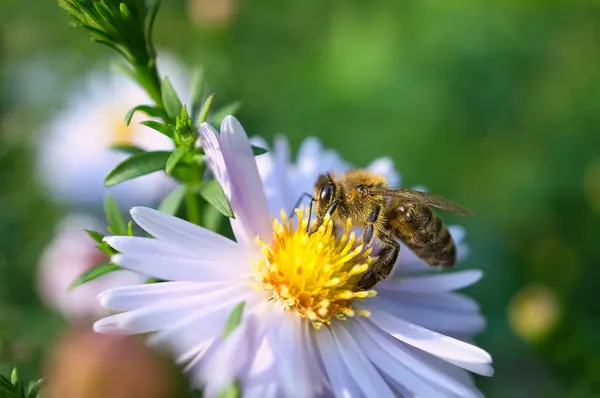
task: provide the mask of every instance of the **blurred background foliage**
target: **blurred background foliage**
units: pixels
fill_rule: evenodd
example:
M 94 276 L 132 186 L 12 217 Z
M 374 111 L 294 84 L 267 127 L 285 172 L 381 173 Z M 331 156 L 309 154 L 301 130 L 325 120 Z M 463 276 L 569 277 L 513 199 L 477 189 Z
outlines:
M 271 139 L 278 132 L 286 133 L 295 149 L 306 136 L 316 136 L 359 167 L 382 155 L 392 157 L 407 186 L 421 184 L 475 210 L 476 217 L 447 219 L 465 224 L 472 255 L 460 267 L 478 267 L 486 271 L 483 281 L 468 291 L 479 300 L 490 324 L 477 341 L 494 355 L 496 376 L 478 382 L 488 397 L 600 397 L 600 252 L 599 247 L 600 203 L 600 6 L 577 1 L 541 0 L 519 1 L 302 1 L 174 0 L 164 2 L 155 30 L 155 43 L 181 57 L 189 65 L 203 64 L 219 104 L 240 100 L 243 105 L 238 115 L 249 133 Z M 65 323 L 42 304 L 35 291 L 35 266 L 41 251 L 51 237 L 54 224 L 66 210 L 53 203 L 35 182 L 31 165 L 36 142 L 34 133 L 59 109 L 83 75 L 96 66 L 105 65 L 113 54 L 106 48 L 90 43 L 86 35 L 68 26 L 68 19 L 53 1 L 9 0 L 0 5 L 2 72 L 0 175 L 0 371 L 5 373 L 15 364 L 30 380 L 39 374 L 42 354 Z

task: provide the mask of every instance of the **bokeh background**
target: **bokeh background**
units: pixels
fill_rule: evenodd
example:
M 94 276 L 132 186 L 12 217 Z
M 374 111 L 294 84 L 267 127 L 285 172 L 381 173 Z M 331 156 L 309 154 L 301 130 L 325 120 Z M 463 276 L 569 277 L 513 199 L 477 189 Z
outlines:
M 557 0 L 501 1 L 305 1 L 165 0 L 155 28 L 155 42 L 192 66 L 202 64 L 219 104 L 241 100 L 238 115 L 249 133 L 271 139 L 277 133 L 285 133 L 295 149 L 306 136 L 315 136 L 358 166 L 384 154 L 393 159 L 407 186 L 421 184 L 474 210 L 476 217 L 447 219 L 465 225 L 471 254 L 460 268 L 482 267 L 486 277 L 468 292 L 479 300 L 490 324 L 477 341 L 494 356 L 496 376 L 478 381 L 487 397 L 598 397 L 600 391 L 600 6 Z M 68 209 L 52 200 L 34 178 L 35 147 L 43 127 L 65 103 L 83 75 L 107 63 L 113 55 L 107 48 L 91 43 L 84 33 L 69 26 L 67 16 L 53 1 L 5 0 L 0 4 L 2 75 L 0 158 L 0 372 L 6 373 L 15 364 L 27 378 L 38 377 L 46 349 L 66 325 L 59 315 L 45 307 L 34 286 L 39 256 L 52 237 L 54 225 Z

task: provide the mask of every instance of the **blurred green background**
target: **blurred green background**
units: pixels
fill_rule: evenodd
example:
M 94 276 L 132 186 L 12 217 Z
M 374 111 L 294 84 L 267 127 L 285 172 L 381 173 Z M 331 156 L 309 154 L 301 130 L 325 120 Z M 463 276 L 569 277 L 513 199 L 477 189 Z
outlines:
M 574 1 L 542 0 L 494 2 L 461 1 L 299 1 L 176 0 L 164 2 L 155 30 L 155 43 L 179 56 L 189 65 L 203 64 L 219 104 L 237 100 L 243 103 L 238 115 L 249 133 L 271 139 L 275 133 L 285 132 L 295 149 L 304 137 L 314 135 L 358 166 L 382 155 L 392 157 L 407 186 L 421 184 L 474 210 L 476 217 L 447 219 L 465 225 L 472 255 L 459 266 L 483 268 L 485 279 L 468 291 L 479 300 L 490 324 L 477 341 L 494 356 L 496 376 L 477 381 L 488 397 L 600 397 L 600 7 Z M 33 180 L 34 131 L 63 106 L 77 80 L 113 55 L 108 49 L 90 42 L 84 32 L 70 28 L 66 14 L 52 1 L 9 0 L 0 5 L 2 70 L 0 165 L 0 372 L 16 364 L 27 377 L 37 376 L 43 352 L 64 325 L 58 316 L 43 307 L 34 287 L 36 261 L 51 237 L 53 225 L 65 211 L 47 198 Z

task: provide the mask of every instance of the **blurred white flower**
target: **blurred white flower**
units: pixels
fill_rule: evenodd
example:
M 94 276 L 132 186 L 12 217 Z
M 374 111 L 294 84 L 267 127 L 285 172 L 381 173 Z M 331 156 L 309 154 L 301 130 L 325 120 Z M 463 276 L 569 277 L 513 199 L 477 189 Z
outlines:
M 369 257 L 346 226 L 346 233 L 340 240 L 332 236 L 331 223 L 327 222 L 313 235 L 306 232 L 306 217 L 299 213 L 299 225 L 272 217 L 246 133 L 234 117 L 226 117 L 219 136 L 207 123 L 201 127 L 202 144 L 212 171 L 224 188 L 236 216 L 231 222 L 237 242 L 185 221 L 150 209 L 137 207 L 132 210 L 133 219 L 155 239 L 136 237 L 109 237 L 106 241 L 121 253 L 113 260 L 128 269 L 170 281 L 164 283 L 111 289 L 98 296 L 104 307 L 124 312 L 101 320 L 95 323 L 96 332 L 129 334 L 156 332 L 149 340 L 151 344 L 170 348 L 179 362 L 187 364 L 187 371 L 196 385 L 203 386 L 205 395 L 211 397 L 236 380 L 241 383 L 244 397 L 369 397 L 481 397 L 466 370 L 485 375 L 492 375 L 491 357 L 480 348 L 450 336 L 471 335 L 485 325 L 475 301 L 454 291 L 475 283 L 482 275 L 475 270 L 457 272 L 413 275 L 409 269 L 397 271 L 396 277 L 376 284 L 377 296 L 371 291 L 356 292 L 352 289 L 368 267 Z M 231 310 L 242 301 L 246 303 L 240 324 L 226 339 L 221 336 Z
M 108 261 L 108 257 L 96 248 L 96 244 L 86 233 L 84 229 L 100 230 L 99 223 L 93 218 L 80 214 L 73 214 L 64 218 L 57 226 L 55 235 L 52 240 L 42 254 L 38 268 L 38 289 L 44 303 L 57 311 L 66 318 L 75 321 L 96 319 L 108 313 L 97 303 L 97 296 L 100 292 L 112 287 L 141 283 L 147 278 L 126 270 L 114 272 L 82 285 L 71 289 L 69 287 L 73 281 L 87 269 Z
M 102 69 L 87 76 L 81 87 L 72 94 L 65 109 L 61 111 L 40 131 L 38 165 L 40 181 L 58 200 L 83 207 L 99 206 L 107 189 L 115 197 L 120 205 L 128 208 L 134 204 L 155 204 L 174 183 L 163 173 L 155 173 L 132 180 L 110 188 L 104 187 L 103 182 L 107 173 L 129 155 L 110 149 L 111 145 L 134 145 L 146 150 L 169 150 L 173 148 L 171 139 L 139 123 L 151 118 L 137 111 L 128 127 L 124 121 L 127 112 L 138 104 L 154 104 L 145 91 L 135 82 L 118 71 Z M 182 96 L 182 101 L 189 96 L 189 84 L 185 69 L 174 59 L 162 53 L 159 57 L 158 68 L 162 76 L 168 76 L 177 92 Z

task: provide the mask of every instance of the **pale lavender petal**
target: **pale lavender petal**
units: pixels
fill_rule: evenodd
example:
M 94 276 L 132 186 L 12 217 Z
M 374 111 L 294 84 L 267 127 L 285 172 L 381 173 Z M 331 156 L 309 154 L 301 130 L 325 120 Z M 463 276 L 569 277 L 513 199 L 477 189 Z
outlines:
M 274 398 L 282 396 L 278 391 L 276 383 L 272 382 L 267 384 L 257 384 L 245 386 L 242 397 L 245 398 Z
M 448 228 L 451 235 L 455 243 L 457 250 L 457 261 L 460 261 L 469 256 L 470 250 L 468 245 L 465 241 L 466 232 L 463 226 L 457 225 L 450 225 Z
M 111 259 L 112 262 L 130 270 L 149 276 L 160 279 L 171 281 L 185 281 L 208 282 L 232 280 L 248 277 L 252 275 L 252 271 L 251 267 L 242 267 L 243 264 L 222 262 L 212 260 L 204 261 L 200 259 L 192 260 L 181 258 L 175 255 L 168 257 L 167 256 L 159 257 L 150 255 L 127 253 L 114 255 Z
M 479 304 L 473 299 L 463 294 L 452 292 L 436 294 L 434 293 L 418 293 L 398 291 L 389 289 L 391 290 L 380 290 L 377 296 L 387 299 L 419 306 L 426 306 L 442 310 L 467 313 L 475 313 L 479 312 Z
M 239 247 L 235 242 L 223 236 L 194 224 L 189 222 L 153 209 L 142 207 L 134 207 L 131 211 L 132 218 L 146 231 L 151 235 L 172 245 L 187 250 L 193 250 L 197 248 L 215 247 L 224 250 L 235 250 Z
M 237 218 L 254 236 L 258 236 L 266 241 L 271 238 L 272 232 L 271 220 L 268 211 L 268 205 L 249 140 L 241 124 L 232 116 L 228 116 L 223 120 L 219 141 L 221 145 L 221 149 L 227 170 L 227 174 L 231 185 L 231 205 Z
M 256 333 L 256 321 L 252 316 L 246 318 L 223 340 L 219 337 L 218 346 L 205 360 L 203 365 L 200 370 L 199 375 L 205 382 L 204 391 L 207 396 L 217 395 L 236 381 L 242 378 L 246 375 L 257 349 L 256 342 L 257 338 Z
M 211 302 L 207 300 L 203 308 L 193 312 L 178 321 L 159 331 L 148 339 L 148 345 L 155 347 L 168 347 L 178 362 L 186 362 L 195 357 L 215 338 L 222 334 L 226 322 L 232 310 L 242 301 L 246 302 L 245 311 L 250 312 L 257 304 L 255 291 L 248 291 L 244 293 L 240 293 L 224 298 L 217 297 L 218 301 Z
M 209 167 L 216 179 L 222 187 L 227 197 L 231 199 L 231 189 L 226 167 L 221 151 L 218 134 L 210 124 L 206 123 L 202 123 L 199 129 L 200 144 L 206 156 L 206 160 Z
M 282 196 L 283 206 L 287 211 L 290 211 L 297 201 L 299 196 L 296 193 L 290 179 L 290 150 L 288 141 L 286 140 L 284 136 L 279 135 L 275 137 L 274 145 L 275 167 L 276 172 L 275 177 L 277 180 L 280 192 Z
M 303 340 L 303 329 L 307 326 L 307 322 L 293 314 L 285 313 L 280 316 L 280 322 L 278 326 L 270 327 L 274 331 L 272 338 L 276 343 L 276 352 L 281 359 L 285 358 L 285 362 L 282 361 L 278 369 L 281 387 L 285 396 L 292 396 L 305 397 L 314 396 L 314 392 L 319 386 L 312 377 L 312 371 L 315 363 L 308 363 L 306 355 L 306 349 L 301 343 Z
M 341 358 L 340 351 L 337 346 L 336 342 L 329 328 L 322 328 L 312 334 L 319 348 L 320 356 L 331 386 L 332 391 L 336 398 L 356 398 L 364 396 L 352 375 L 351 375 L 344 362 Z
M 365 396 L 387 397 L 394 398 L 393 394 L 389 387 L 379 372 L 368 359 L 362 349 L 357 343 L 349 332 L 342 326 L 342 322 L 334 322 L 331 327 L 335 339 L 340 353 L 350 373 Z
M 483 275 L 480 270 L 467 270 L 449 273 L 437 273 L 420 276 L 407 276 L 402 279 L 396 279 L 385 281 L 377 286 L 377 290 L 390 290 L 403 292 L 426 293 L 442 293 L 463 288 L 471 285 L 477 282 Z
M 186 250 L 161 240 L 141 237 L 121 236 L 111 236 L 103 239 L 112 247 L 123 254 L 138 253 L 163 259 L 168 259 L 175 258 L 209 264 L 219 263 L 224 264 L 229 263 L 240 267 L 241 270 L 248 267 L 248 253 L 241 246 L 237 245 L 232 249 L 227 247 L 201 246 L 191 247 Z
M 219 141 L 218 133 L 207 123 L 203 123 L 200 127 L 199 131 L 200 137 L 199 141 L 206 155 L 207 162 L 210 169 L 217 180 L 223 188 L 225 194 L 230 202 L 232 202 L 232 194 L 231 181 L 221 148 L 221 144 Z M 246 220 L 240 220 L 238 214 L 238 209 L 231 203 L 232 208 L 237 218 L 230 218 L 229 220 L 236 239 L 239 244 L 245 247 L 251 247 L 256 236 L 250 226 L 245 224 Z
M 422 351 L 414 347 L 407 345 L 403 345 L 403 348 L 414 355 L 418 355 L 419 358 L 426 363 L 438 369 L 443 373 L 453 378 L 464 385 L 470 387 L 473 391 L 478 391 L 472 374 L 465 370 L 453 364 L 428 353 Z
M 439 376 L 445 378 L 445 375 L 439 373 L 420 362 L 415 358 L 408 355 L 399 347 L 401 343 L 391 344 L 385 340 L 386 336 L 382 333 L 377 333 L 373 330 L 365 328 L 364 330 L 358 326 L 353 322 L 348 322 L 348 328 L 372 363 L 384 374 L 390 378 L 405 386 L 417 396 L 428 397 L 445 397 L 443 390 L 430 380 L 435 378 Z M 462 386 L 458 385 L 450 378 L 451 387 L 456 387 L 459 391 Z
M 103 292 L 98 296 L 98 300 L 102 306 L 109 309 L 122 311 L 138 309 L 144 306 L 156 304 L 164 300 L 212 292 L 225 289 L 231 286 L 230 281 L 224 282 L 209 282 L 205 283 L 191 282 L 168 282 L 118 287 L 107 290 Z
M 244 291 L 248 291 L 247 287 L 242 285 L 233 286 L 229 289 L 225 289 L 215 292 L 185 297 L 179 297 L 162 301 L 153 305 L 115 315 L 110 316 L 98 321 L 94 325 L 94 330 L 99 333 L 111 333 L 130 334 L 145 333 L 162 329 L 167 325 L 174 323 L 186 317 L 192 312 L 204 308 L 212 303 L 218 303 L 230 297 L 240 297 Z
M 381 359 L 387 355 L 386 364 L 373 360 L 374 364 L 398 382 L 405 385 L 418 396 L 433 396 L 430 389 L 437 386 L 460 397 L 479 397 L 480 393 L 475 389 L 468 378 L 460 377 L 454 377 L 455 371 L 450 374 L 445 371 L 451 366 L 446 363 L 443 369 L 438 366 L 442 361 L 434 364 L 427 359 L 433 357 L 429 354 L 414 349 L 396 340 L 380 329 L 367 319 L 357 318 L 355 324 L 348 324 L 352 332 L 357 338 L 367 354 Z M 404 378 L 407 370 L 413 374 L 413 378 Z M 393 371 L 394 367 L 399 365 L 403 370 Z M 426 387 L 422 389 L 425 382 Z M 390 365 L 395 362 L 397 365 Z
M 378 296 L 372 304 L 377 306 L 380 311 L 384 311 L 389 314 L 426 328 L 443 333 L 455 334 L 453 333 L 472 335 L 481 332 L 485 326 L 485 320 L 482 316 L 475 312 L 466 313 L 449 310 L 448 309 L 442 310 L 427 306 L 410 304 L 395 300 L 391 300 Z
M 370 172 L 375 173 L 381 175 L 385 177 L 390 187 L 399 187 L 401 182 L 400 176 L 395 170 L 393 162 L 390 158 L 386 157 L 382 157 L 375 160 L 368 165 L 367 168 Z
M 492 360 L 489 354 L 483 350 L 477 347 L 458 340 L 424 328 L 395 317 L 377 309 L 366 302 L 363 307 L 371 311 L 370 319 L 380 328 L 399 340 L 451 362 L 463 367 L 467 364 L 473 364 L 475 369 L 468 369 L 484 375 L 488 375 L 493 371 L 490 364 Z

